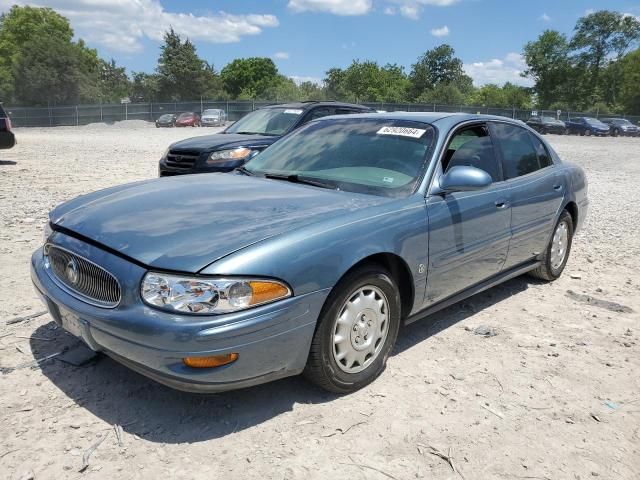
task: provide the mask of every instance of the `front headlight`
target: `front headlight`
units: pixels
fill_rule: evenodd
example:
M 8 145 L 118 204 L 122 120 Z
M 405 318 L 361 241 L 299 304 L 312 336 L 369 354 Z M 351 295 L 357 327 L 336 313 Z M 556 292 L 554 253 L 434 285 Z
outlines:
M 47 221 L 44 227 L 43 234 L 43 244 L 46 244 L 49 238 L 53 232 L 49 219 L 47 219 Z
M 293 294 L 287 285 L 281 282 L 273 280 L 243 278 L 239 279 L 210 278 L 202 277 L 186 277 L 150 272 L 145 275 L 141 285 L 141 294 L 143 299 L 147 304 L 167 310 L 177 312 L 201 314 L 220 314 L 238 311 L 289 297 Z
M 251 155 L 252 151 L 251 149 L 243 147 L 238 148 L 218 151 L 217 151 L 210 154 L 207 160 L 207 164 L 225 163 L 230 161 L 243 160 L 247 159 Z

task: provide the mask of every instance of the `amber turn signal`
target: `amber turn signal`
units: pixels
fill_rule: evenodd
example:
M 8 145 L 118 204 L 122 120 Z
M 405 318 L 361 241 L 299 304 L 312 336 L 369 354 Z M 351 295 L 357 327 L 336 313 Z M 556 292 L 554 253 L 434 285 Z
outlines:
M 272 282 L 250 281 L 249 284 L 251 287 L 253 294 L 249 305 L 257 305 L 288 296 L 290 293 L 287 287 L 279 283 Z
M 203 357 L 189 357 L 183 358 L 183 363 L 187 366 L 193 368 L 213 368 L 225 365 L 232 363 L 237 360 L 239 356 L 238 353 L 232 353 L 230 354 L 222 355 L 218 355 Z

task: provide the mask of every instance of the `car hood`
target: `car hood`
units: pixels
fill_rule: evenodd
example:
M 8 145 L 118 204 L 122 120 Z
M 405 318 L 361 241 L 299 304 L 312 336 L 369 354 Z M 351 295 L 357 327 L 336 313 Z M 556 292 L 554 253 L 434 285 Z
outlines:
M 170 147 L 171 151 L 203 150 L 215 150 L 221 147 L 229 147 L 249 145 L 269 145 L 276 141 L 279 137 L 272 136 L 254 135 L 230 134 L 219 133 L 217 134 L 201 136 L 187 139 L 173 143 Z
M 322 189 L 315 187 L 235 174 L 202 174 L 158 179 L 115 187 L 80 197 L 63 204 L 51 212 L 50 219 L 53 224 L 80 235 L 116 251 L 152 268 L 195 273 L 218 259 L 257 242 L 312 223 L 343 215 L 388 201 L 388 198 Z

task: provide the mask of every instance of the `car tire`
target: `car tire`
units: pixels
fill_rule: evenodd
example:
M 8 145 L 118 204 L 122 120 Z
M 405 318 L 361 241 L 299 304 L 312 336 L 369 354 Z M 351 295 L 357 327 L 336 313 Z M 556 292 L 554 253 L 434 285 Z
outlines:
M 592 131 L 590 130 L 586 130 L 585 132 L 585 136 L 590 136 L 592 135 Z
M 569 257 L 571 249 L 574 230 L 573 219 L 567 210 L 564 210 L 557 222 L 548 245 L 542 257 L 540 266 L 530 272 L 530 276 L 546 281 L 553 281 L 560 277 L 565 267 Z
M 567 136 L 571 134 L 571 133 L 570 129 L 566 128 L 565 127 L 564 133 L 563 131 L 564 135 L 568 135 Z
M 612 136 L 614 137 L 618 137 L 619 135 L 619 131 L 618 129 L 614 129 L 612 132 Z
M 392 276 L 381 266 L 371 264 L 355 269 L 343 277 L 333 289 L 323 306 L 312 342 L 304 374 L 307 379 L 326 390 L 337 393 L 350 393 L 367 385 L 377 378 L 385 369 L 387 359 L 395 344 L 400 326 L 401 306 L 399 290 Z M 356 308 L 348 309 L 348 306 L 356 304 Z M 344 340 L 336 341 L 340 336 Z

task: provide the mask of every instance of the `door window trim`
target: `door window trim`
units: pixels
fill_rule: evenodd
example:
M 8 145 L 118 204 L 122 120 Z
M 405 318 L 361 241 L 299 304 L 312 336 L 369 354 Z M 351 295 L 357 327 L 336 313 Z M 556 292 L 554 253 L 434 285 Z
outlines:
M 450 130 L 437 157 L 436 164 L 432 172 L 431 177 L 427 183 L 427 185 L 425 197 L 434 196 L 442 196 L 439 194 L 433 194 L 435 180 L 440 178 L 444 173 L 442 166 L 443 159 L 453 138 L 461 131 L 476 126 L 483 126 L 487 129 L 489 138 L 490 138 L 496 160 L 500 180 L 492 183 L 489 189 L 495 185 L 499 185 L 505 182 L 501 159 L 498 155 L 496 143 L 488 124 L 486 120 L 475 119 L 461 123 L 454 129 Z

